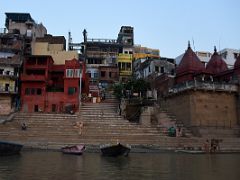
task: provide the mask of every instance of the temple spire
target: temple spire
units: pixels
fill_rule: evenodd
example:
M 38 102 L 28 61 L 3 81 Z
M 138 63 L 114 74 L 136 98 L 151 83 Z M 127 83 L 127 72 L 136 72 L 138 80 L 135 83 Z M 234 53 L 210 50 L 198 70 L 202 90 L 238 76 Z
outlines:
M 217 50 L 215 45 L 214 48 L 214 53 L 217 53 Z
M 188 48 L 191 48 L 190 41 L 188 41 Z

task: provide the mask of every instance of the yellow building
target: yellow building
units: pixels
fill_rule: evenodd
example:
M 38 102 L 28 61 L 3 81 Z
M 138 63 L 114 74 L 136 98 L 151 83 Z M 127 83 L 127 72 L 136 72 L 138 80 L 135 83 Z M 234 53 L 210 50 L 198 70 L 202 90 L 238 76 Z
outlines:
M 160 53 L 159 49 L 155 49 L 139 46 L 141 45 L 136 45 L 138 46 L 134 46 L 134 50 L 133 57 L 134 60 L 139 59 L 143 59 L 148 57 L 153 58 L 158 58 L 156 59 L 160 58 Z
M 117 58 L 118 65 L 119 69 L 119 77 L 120 81 L 124 81 L 128 79 L 132 76 L 132 62 L 133 58 L 132 54 L 124 54 L 120 53 Z
M 52 56 L 53 60 L 54 60 L 54 64 L 65 64 L 65 60 L 74 59 L 78 59 L 78 52 L 76 51 L 66 51 L 66 41 L 64 36 L 58 36 L 46 35 L 45 37 L 41 38 L 37 38 L 35 43 L 33 44 L 32 53 L 34 55 L 48 55 Z
M 0 115 L 7 115 L 14 111 L 17 106 L 19 100 L 18 93 L 18 83 L 19 71 L 22 63 L 20 57 L 16 55 L 16 56 L 5 58 L 0 58 Z

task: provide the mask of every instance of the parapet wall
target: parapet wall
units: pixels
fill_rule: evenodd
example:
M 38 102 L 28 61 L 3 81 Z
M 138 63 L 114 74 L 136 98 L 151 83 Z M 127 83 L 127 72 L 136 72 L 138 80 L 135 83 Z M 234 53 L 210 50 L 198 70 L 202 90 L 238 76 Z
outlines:
M 222 92 L 209 91 L 195 90 L 188 90 L 166 98 L 165 105 L 171 113 L 175 115 L 177 119 L 181 121 L 188 127 L 201 127 L 205 126 L 210 127 L 220 127 L 231 128 L 236 127 L 238 121 L 237 114 L 237 98 L 236 93 Z

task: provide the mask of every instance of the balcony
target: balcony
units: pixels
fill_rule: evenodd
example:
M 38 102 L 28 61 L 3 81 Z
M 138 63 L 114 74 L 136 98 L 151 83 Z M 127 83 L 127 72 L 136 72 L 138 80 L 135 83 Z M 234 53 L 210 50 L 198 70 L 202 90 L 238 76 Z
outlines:
M 169 88 L 169 93 L 171 93 L 173 94 L 181 92 L 192 89 L 197 90 L 215 91 L 235 92 L 239 91 L 238 90 L 238 86 L 233 84 L 224 83 L 208 82 L 193 81 L 189 81 L 182 84 L 176 86 L 170 89 Z
M 120 61 L 123 62 L 129 62 L 130 61 L 131 63 L 132 59 L 132 54 L 124 54 L 120 53 L 117 58 L 119 63 Z
M 15 52 L 22 51 L 23 47 L 21 42 L 17 41 L 19 42 L 16 42 L 12 44 L 0 44 L 0 49 L 3 50 L 11 50 Z
M 118 53 L 116 52 L 110 52 L 96 51 L 87 51 L 87 57 L 90 58 L 105 58 L 109 57 L 116 58 Z
M 12 87 L 6 87 L 8 88 L 1 86 L 0 87 L 0 94 L 17 94 L 18 92 L 17 88 L 15 89 Z
M 129 71 L 125 70 L 120 70 L 119 72 L 120 76 L 131 76 L 132 75 L 132 71 L 130 69 Z
M 2 79 L 6 78 L 14 80 L 18 79 L 18 74 L 13 75 L 15 74 L 6 75 L 8 74 L 0 74 L 0 78 L 4 78 Z
M 46 81 L 45 75 L 30 75 L 25 74 L 21 75 L 21 81 Z

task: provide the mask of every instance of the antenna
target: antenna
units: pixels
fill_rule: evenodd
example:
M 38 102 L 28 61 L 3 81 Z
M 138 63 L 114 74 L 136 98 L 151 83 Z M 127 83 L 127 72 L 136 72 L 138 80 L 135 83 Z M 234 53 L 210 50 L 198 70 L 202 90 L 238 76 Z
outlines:
M 221 38 L 219 36 L 219 48 L 218 48 L 220 52 L 220 48 Z
M 69 30 L 68 35 L 68 50 L 73 50 L 71 45 L 70 45 L 72 42 L 71 32 Z
M 194 40 L 192 37 L 192 42 L 194 51 L 195 51 L 195 47 Z

